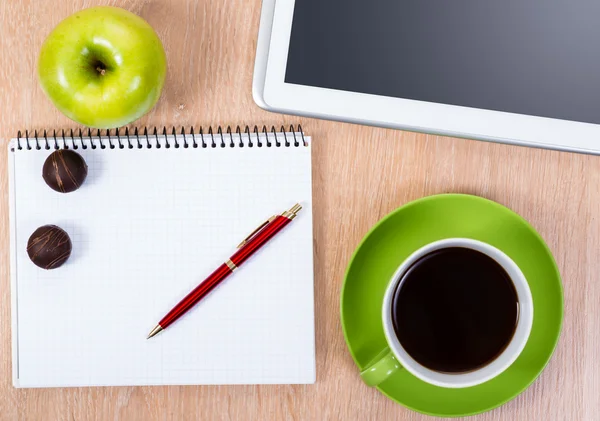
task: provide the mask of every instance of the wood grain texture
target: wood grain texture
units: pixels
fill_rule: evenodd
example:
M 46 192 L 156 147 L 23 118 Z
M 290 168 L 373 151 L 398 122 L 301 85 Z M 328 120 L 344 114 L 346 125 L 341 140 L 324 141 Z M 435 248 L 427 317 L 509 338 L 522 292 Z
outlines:
M 347 262 L 362 237 L 377 220 L 400 205 L 426 195 L 445 192 L 460 192 L 480 195 L 506 205 L 527 218 L 548 242 L 563 274 L 566 306 L 563 332 L 558 349 L 546 370 L 530 389 L 505 406 L 471 419 L 484 421 L 541 420 L 600 420 L 600 174 L 600 157 L 595 157 L 433 136 L 267 113 L 259 109 L 251 98 L 251 79 L 261 0 L 145 0 L 101 1 L 63 0 L 1 0 L 0 5 L 0 137 L 5 139 L 0 146 L 0 241 L 0 420 L 357 420 L 419 420 L 432 419 L 398 406 L 361 382 L 343 340 L 338 313 L 340 288 Z M 279 125 L 299 122 L 314 139 L 314 190 L 316 301 L 317 384 L 305 386 L 134 387 L 16 390 L 11 385 L 9 270 L 6 141 L 20 129 L 77 128 L 56 110 L 44 96 L 36 80 L 36 59 L 43 39 L 58 22 L 78 9 L 106 3 L 123 7 L 143 16 L 157 31 L 166 48 L 169 70 L 164 94 L 154 110 L 135 124 L 155 126 L 264 123 Z

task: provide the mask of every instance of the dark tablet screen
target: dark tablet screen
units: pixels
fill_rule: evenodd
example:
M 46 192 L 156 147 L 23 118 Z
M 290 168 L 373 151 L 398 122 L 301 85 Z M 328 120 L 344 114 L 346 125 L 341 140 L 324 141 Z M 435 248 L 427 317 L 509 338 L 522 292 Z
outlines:
M 600 0 L 296 0 L 285 79 L 287 83 L 502 111 L 600 124 Z

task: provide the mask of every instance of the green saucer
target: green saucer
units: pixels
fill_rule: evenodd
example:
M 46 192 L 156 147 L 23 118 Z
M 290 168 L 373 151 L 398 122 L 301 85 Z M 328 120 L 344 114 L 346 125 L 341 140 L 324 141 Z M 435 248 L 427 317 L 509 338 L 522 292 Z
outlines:
M 395 402 L 422 413 L 445 417 L 467 416 L 487 411 L 502 405 L 526 389 L 542 371 L 550 359 L 559 338 L 563 315 L 563 294 L 559 272 L 550 251 L 538 233 L 519 215 L 497 203 L 476 196 L 453 194 L 427 197 L 410 203 L 387 215 L 366 235 L 350 261 L 341 295 L 341 319 L 346 342 L 358 368 L 356 376 L 386 345 L 381 318 L 381 308 L 384 292 L 392 275 L 406 257 L 428 243 L 446 238 L 459 237 L 476 239 L 490 244 L 506 253 L 521 269 L 529 283 L 534 303 L 534 318 L 532 330 L 527 344 L 519 358 L 504 372 L 494 379 L 477 386 L 461 389 L 442 388 L 425 383 L 401 368 L 377 388 Z

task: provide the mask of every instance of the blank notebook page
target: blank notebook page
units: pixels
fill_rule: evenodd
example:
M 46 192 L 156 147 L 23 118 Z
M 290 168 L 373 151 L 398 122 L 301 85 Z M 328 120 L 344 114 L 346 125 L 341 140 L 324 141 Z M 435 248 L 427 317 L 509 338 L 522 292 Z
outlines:
M 9 152 L 10 169 L 13 344 L 13 378 L 16 387 L 48 387 L 116 385 L 314 383 L 315 375 L 313 271 L 310 138 L 305 144 L 275 147 L 274 134 L 270 134 L 272 146 L 267 147 L 262 133 L 263 147 L 249 146 L 247 135 L 233 135 L 235 146 L 215 146 L 192 148 L 192 138 L 185 138 L 190 147 L 174 147 L 173 138 L 155 137 L 150 148 L 144 145 L 119 148 L 116 137 L 111 141 L 117 148 L 91 149 L 90 143 L 99 144 L 100 138 L 75 139 L 79 152 L 89 165 L 88 179 L 79 190 L 64 195 L 51 190 L 41 178 L 42 165 L 52 150 L 21 149 Z M 290 208 L 298 201 L 303 207 L 296 219 L 188 313 L 157 336 L 147 341 L 146 335 L 172 307 L 234 253 L 236 245 L 265 219 Z M 73 244 L 72 256 L 63 267 L 48 271 L 36 267 L 26 255 L 27 240 L 37 227 L 54 223 L 68 232 Z M 59 146 L 72 145 L 73 139 L 57 140 Z

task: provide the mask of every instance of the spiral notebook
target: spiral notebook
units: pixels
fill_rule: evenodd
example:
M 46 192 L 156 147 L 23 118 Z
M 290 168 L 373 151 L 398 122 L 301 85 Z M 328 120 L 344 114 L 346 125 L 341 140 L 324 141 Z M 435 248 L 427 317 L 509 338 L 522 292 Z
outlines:
M 13 383 L 17 387 L 63 387 L 67 386 L 314 383 L 315 371 L 311 175 L 311 140 L 299 129 L 280 131 L 245 127 L 234 130 L 139 130 L 123 132 L 68 132 L 20 135 L 9 146 L 12 300 Z M 236 244 L 267 218 L 289 208 L 298 201 L 304 207 L 295 220 L 199 304 L 161 334 L 147 341 L 146 335 L 173 306 L 234 252 Z M 29 259 L 25 249 L 29 237 L 38 226 L 54 224 L 68 232 L 73 244 L 72 255 L 63 267 L 47 271 L 36 267 Z M 45 184 L 40 173 L 45 160 L 55 148 L 75 149 L 88 164 L 88 178 L 79 190 L 66 194 L 56 193 Z

